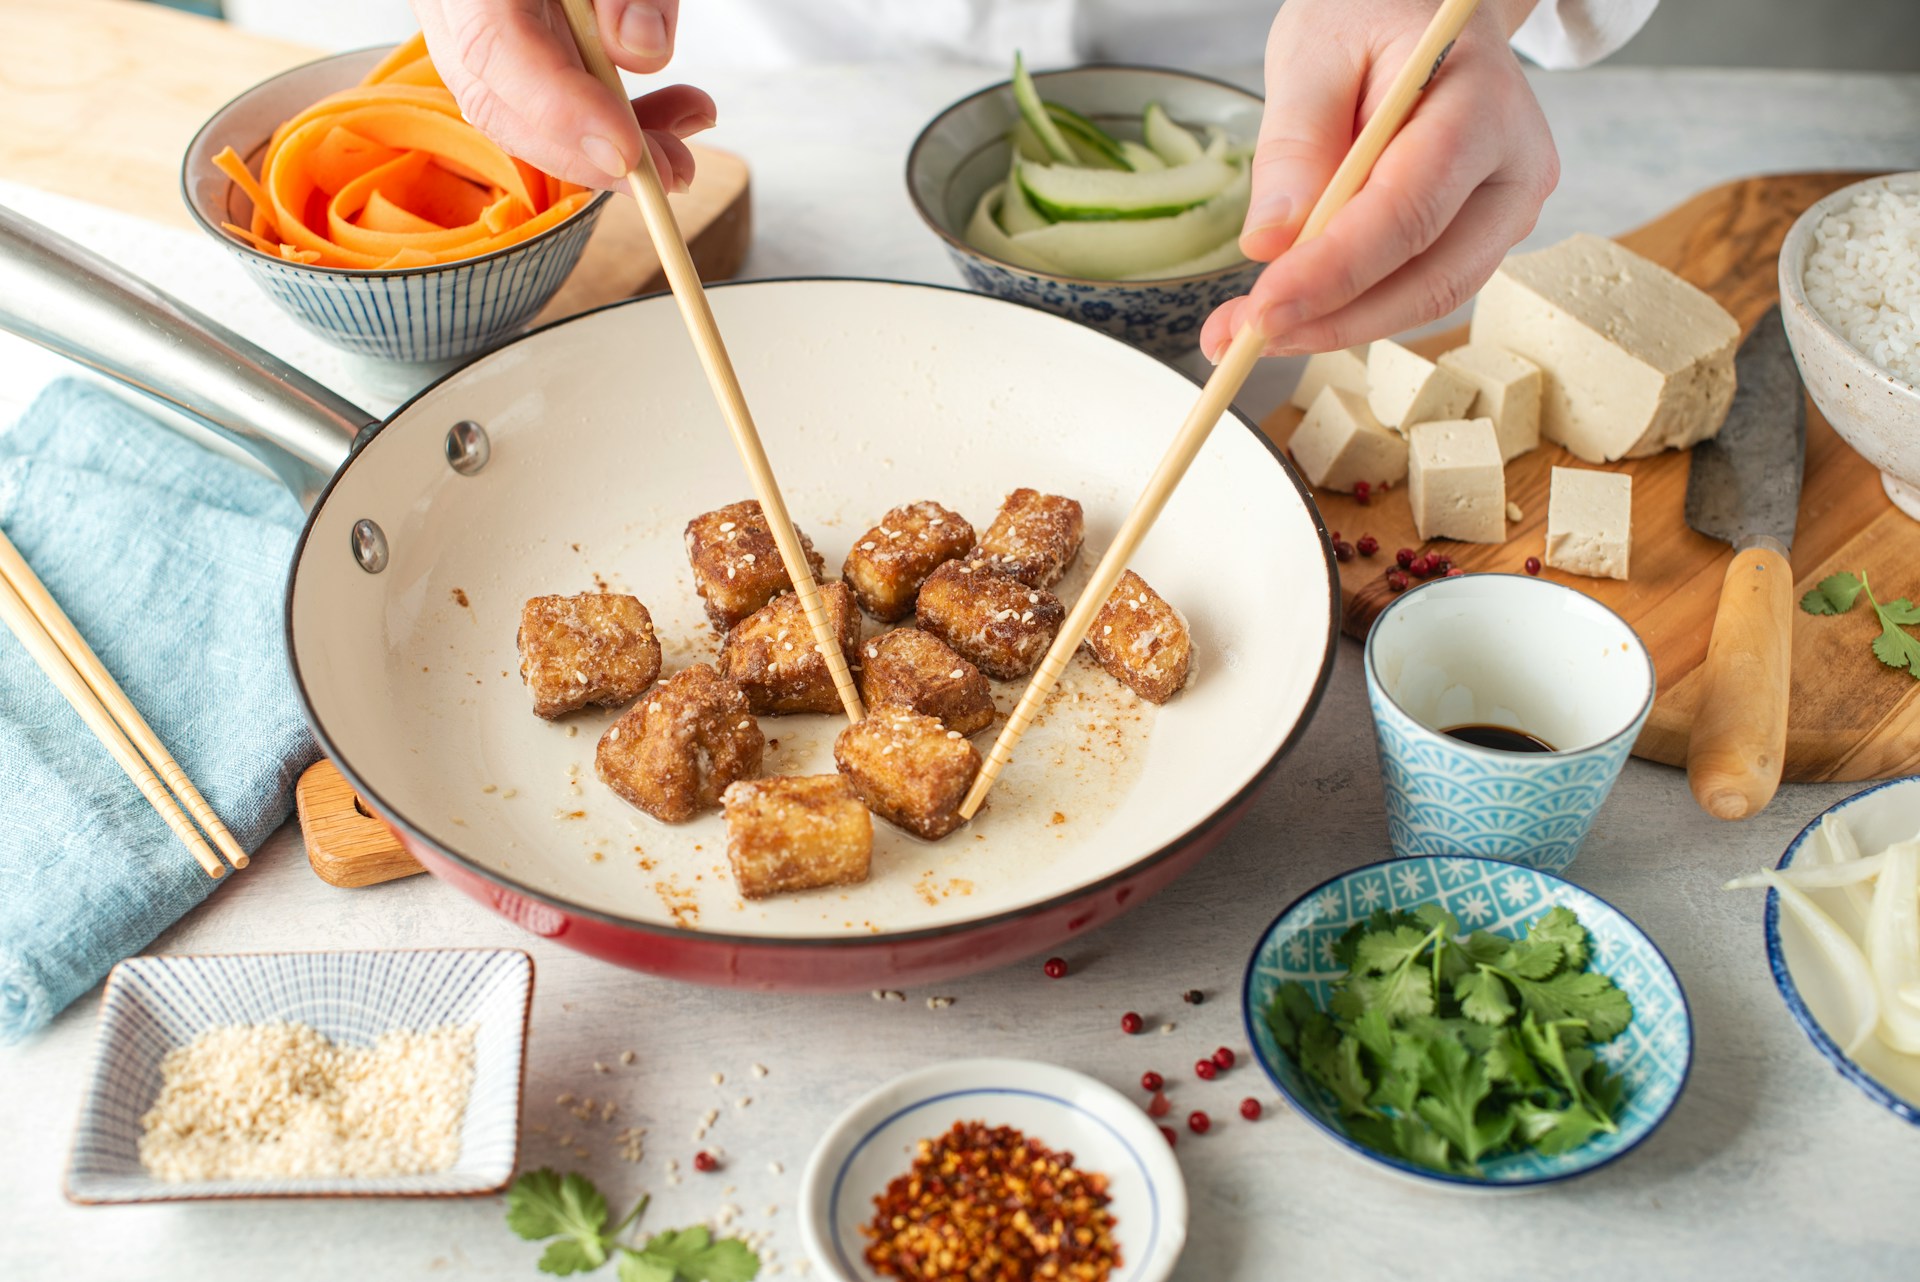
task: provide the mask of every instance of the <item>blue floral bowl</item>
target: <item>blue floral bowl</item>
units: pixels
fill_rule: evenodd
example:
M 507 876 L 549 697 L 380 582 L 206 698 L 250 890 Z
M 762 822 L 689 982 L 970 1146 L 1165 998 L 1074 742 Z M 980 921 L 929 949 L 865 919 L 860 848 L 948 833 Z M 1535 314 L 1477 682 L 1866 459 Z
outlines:
M 1463 1189 L 1513 1189 L 1556 1182 L 1596 1170 L 1635 1148 L 1659 1126 L 1675 1105 L 1690 1072 L 1693 1049 L 1692 1019 L 1679 980 L 1656 944 L 1613 906 L 1555 875 L 1491 858 L 1430 855 L 1381 861 L 1338 875 L 1300 896 L 1268 927 L 1249 961 L 1243 985 L 1243 1013 L 1251 1047 L 1265 1072 L 1300 1113 L 1341 1146 L 1382 1167 L 1424 1182 Z M 1280 985 L 1297 979 L 1324 1007 L 1334 982 L 1346 972 L 1333 956 L 1334 945 L 1346 930 L 1378 909 L 1409 910 L 1434 902 L 1458 918 L 1462 928 L 1518 937 L 1538 917 L 1557 905 L 1567 907 L 1591 933 L 1594 949 L 1592 968 L 1611 977 L 1633 1003 L 1633 1019 L 1621 1035 L 1596 1050 L 1602 1061 L 1624 1076 L 1626 1095 L 1618 1130 L 1558 1156 L 1519 1152 L 1485 1161 L 1480 1177 L 1439 1172 L 1377 1152 L 1352 1138 L 1333 1099 L 1276 1042 L 1265 1015 Z
M 950 105 L 925 126 L 910 150 L 905 170 L 908 192 L 917 212 L 942 242 L 963 279 L 973 290 L 1063 315 L 1168 360 L 1185 356 L 1196 349 L 1203 321 L 1218 306 L 1249 291 L 1262 266 L 1251 261 L 1205 274 L 1160 280 L 1113 282 L 1045 273 L 1007 263 L 972 247 L 962 233 L 983 192 L 1006 176 L 1011 155 L 1006 137 L 1016 118 L 1009 84 L 1003 81 Z M 1158 101 L 1176 120 L 1195 125 L 1219 125 L 1235 138 L 1250 140 L 1256 135 L 1263 101 L 1256 95 L 1226 82 L 1175 71 L 1136 66 L 1094 65 L 1034 75 L 1040 93 L 1104 124 L 1138 120 L 1147 103 Z
M 251 202 L 212 161 L 228 145 L 253 167 L 276 126 L 326 95 L 358 83 L 390 49 L 378 48 L 341 54 L 299 66 L 251 88 L 215 113 L 190 143 L 182 164 L 182 195 L 195 222 L 232 254 L 265 292 L 301 325 L 331 344 L 358 355 L 405 362 L 454 361 L 491 348 L 522 328 L 551 300 L 577 264 L 610 194 L 602 193 L 564 221 L 509 248 L 446 264 L 399 270 L 342 269 L 293 263 L 241 243 L 220 228 L 224 221 L 246 226 L 251 216 Z

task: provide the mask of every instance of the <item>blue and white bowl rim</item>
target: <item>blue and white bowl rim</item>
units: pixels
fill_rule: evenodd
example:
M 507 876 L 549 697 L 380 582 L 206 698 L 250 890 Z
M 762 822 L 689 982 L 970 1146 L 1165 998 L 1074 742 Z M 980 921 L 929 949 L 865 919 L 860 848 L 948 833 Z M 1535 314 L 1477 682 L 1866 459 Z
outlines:
M 189 184 L 188 164 L 203 138 L 222 116 L 261 88 L 321 64 L 350 59 L 378 51 L 391 51 L 396 45 L 376 45 L 326 55 L 286 69 L 243 90 L 208 116 L 182 153 L 180 184 L 181 198 L 192 218 L 202 229 L 239 254 L 285 268 L 345 278 L 394 278 L 463 269 L 540 245 L 581 218 L 591 216 L 614 193 L 604 189 L 568 217 L 528 239 L 473 257 L 409 268 L 344 268 L 292 262 L 278 256 L 268 255 L 248 243 L 238 240 L 207 220 L 193 200 Z
M 1911 1125 L 1920 1126 L 1920 1107 L 1898 1095 L 1862 1069 L 1819 1024 L 1794 983 L 1784 955 L 1779 926 L 1780 916 L 1778 891 L 1768 889 L 1763 916 L 1763 934 L 1768 965 L 1787 1008 L 1818 1051 L 1838 1073 L 1872 1099 Z M 1893 786 L 1920 783 L 1920 774 L 1882 781 L 1847 797 L 1815 815 L 1790 842 L 1776 864 L 1776 869 L 1788 868 L 1824 818 Z
M 1586 1176 L 1633 1152 L 1661 1127 L 1684 1093 L 1693 1065 L 1695 1051 L 1694 1022 L 1685 988 L 1664 952 L 1631 918 L 1611 902 L 1576 883 L 1545 870 L 1484 856 L 1430 854 L 1377 860 L 1328 877 L 1295 897 L 1261 932 L 1245 966 L 1241 992 L 1243 1030 L 1262 1071 L 1289 1102 L 1296 1114 L 1344 1147 L 1366 1159 L 1422 1180 L 1476 1190 L 1506 1191 L 1540 1187 Z M 1411 862 L 1441 862 L 1462 861 L 1521 871 L 1575 889 L 1615 913 L 1659 962 L 1674 986 L 1687 1032 L 1686 1055 L 1666 1107 L 1651 1119 L 1639 1136 L 1599 1160 L 1560 1173 L 1498 1183 L 1406 1163 L 1365 1146 L 1326 1122 L 1297 1099 L 1260 1053 L 1252 997 L 1259 957 L 1283 920 L 1328 888 L 1364 873 L 1402 868 Z

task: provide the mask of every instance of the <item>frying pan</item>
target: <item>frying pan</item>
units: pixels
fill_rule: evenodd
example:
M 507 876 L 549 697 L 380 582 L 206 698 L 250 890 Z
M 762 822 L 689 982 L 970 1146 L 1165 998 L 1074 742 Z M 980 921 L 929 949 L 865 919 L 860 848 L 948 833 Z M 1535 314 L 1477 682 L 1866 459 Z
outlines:
M 515 628 L 526 597 L 606 588 L 637 594 L 652 611 L 670 670 L 711 658 L 717 646 L 693 590 L 680 534 L 687 519 L 749 492 L 669 297 L 630 300 L 529 333 L 434 382 L 383 423 L 206 318 L 54 234 L 0 210 L 0 324 L 180 409 L 253 451 L 310 509 L 288 578 L 285 628 L 294 681 L 320 746 L 427 870 L 531 931 L 603 959 L 681 980 L 772 989 L 826 990 L 924 983 L 1011 962 L 1102 924 L 1168 883 L 1220 839 L 1305 723 L 1328 681 L 1336 635 L 1336 581 L 1327 536 L 1304 489 L 1279 454 L 1244 417 L 1214 434 L 1134 566 L 1190 619 L 1197 649 L 1190 687 L 1153 709 L 1080 657 L 976 822 L 934 845 L 877 822 L 873 874 L 865 885 L 748 903 L 733 893 L 718 814 L 669 827 L 626 805 L 593 777 L 593 747 L 617 709 L 539 721 L 518 675 Z M 806 278 L 719 286 L 711 298 L 795 517 L 834 567 L 880 514 L 902 502 L 935 497 L 984 528 L 1007 490 L 1023 485 L 1079 497 L 1088 512 L 1083 575 L 1113 532 L 1196 392 L 1185 374 L 1112 339 L 1049 313 L 958 290 L 880 281 Z M 839 717 L 763 718 L 769 775 L 828 772 Z M 1003 712 L 1019 690 L 997 689 Z

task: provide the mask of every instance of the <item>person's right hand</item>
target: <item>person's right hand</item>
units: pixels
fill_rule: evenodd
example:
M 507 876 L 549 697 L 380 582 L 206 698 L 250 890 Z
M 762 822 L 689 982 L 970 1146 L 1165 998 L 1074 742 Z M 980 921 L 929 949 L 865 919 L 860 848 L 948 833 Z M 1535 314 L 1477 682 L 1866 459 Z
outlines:
M 693 178 L 694 159 L 682 139 L 713 126 L 717 113 L 709 95 L 685 84 L 660 89 L 625 104 L 582 66 L 563 17 L 547 0 L 411 0 L 436 69 L 455 97 L 466 119 L 510 153 L 554 176 L 585 186 L 612 188 L 638 160 L 643 138 L 669 191 L 685 191 Z M 679 0 L 594 0 L 600 34 L 610 60 L 623 69 L 642 74 L 663 70 L 671 55 Z

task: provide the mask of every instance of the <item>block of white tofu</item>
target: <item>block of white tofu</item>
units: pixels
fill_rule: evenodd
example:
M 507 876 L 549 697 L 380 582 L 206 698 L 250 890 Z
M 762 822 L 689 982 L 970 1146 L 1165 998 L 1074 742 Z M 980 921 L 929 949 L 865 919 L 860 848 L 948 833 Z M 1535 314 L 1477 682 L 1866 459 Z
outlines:
M 1740 334 L 1738 323 L 1708 295 L 1665 269 L 1601 237 L 1579 234 L 1545 250 L 1510 256 L 1478 295 L 1471 327 L 1472 342 L 1504 348 L 1538 365 L 1543 372 L 1541 433 L 1587 461 L 1602 462 L 1688 447 L 1715 434 L 1725 419 L 1735 386 L 1734 357 Z
M 1316 488 L 1352 493 L 1356 482 L 1363 481 L 1374 487 L 1402 482 L 1408 474 L 1408 447 L 1405 438 L 1379 424 L 1363 395 L 1333 386 L 1323 387 L 1287 444 L 1297 464 Z
M 1403 430 L 1412 423 L 1456 419 L 1466 413 L 1475 396 L 1475 387 L 1446 369 L 1391 340 L 1380 340 L 1369 345 L 1367 393 L 1370 406 L 1382 425 Z
M 1322 389 L 1331 386 L 1364 396 L 1367 391 L 1367 344 L 1311 355 L 1290 399 L 1292 404 L 1304 410 L 1310 408 Z
M 1624 474 L 1582 469 L 1556 467 L 1552 468 L 1544 561 L 1548 566 L 1588 576 L 1628 579 L 1631 535 L 1631 476 Z
M 1537 365 L 1502 348 L 1484 344 L 1469 343 L 1439 355 L 1438 366 L 1474 385 L 1476 395 L 1464 414 L 1471 418 L 1491 418 L 1504 460 L 1508 461 L 1538 447 L 1543 373 Z
M 1410 461 L 1408 492 L 1415 523 L 1422 539 L 1447 538 L 1466 542 L 1497 543 L 1505 540 L 1506 499 L 1504 465 L 1491 419 L 1426 421 L 1412 425 L 1408 434 Z

